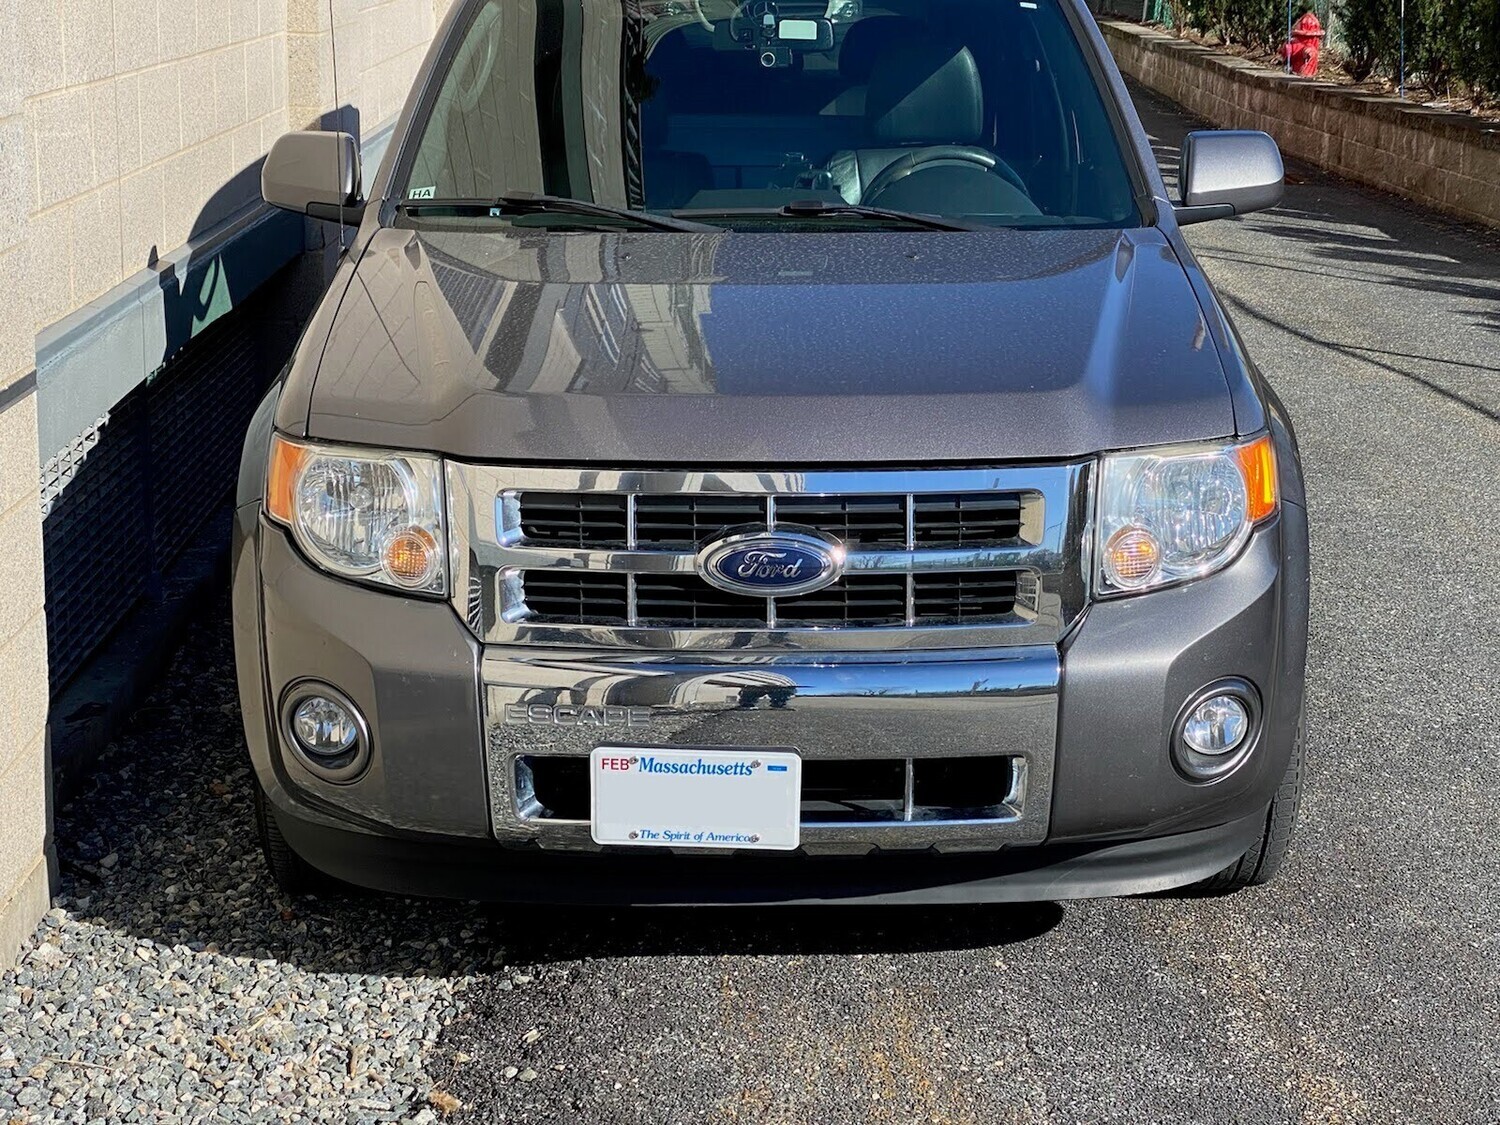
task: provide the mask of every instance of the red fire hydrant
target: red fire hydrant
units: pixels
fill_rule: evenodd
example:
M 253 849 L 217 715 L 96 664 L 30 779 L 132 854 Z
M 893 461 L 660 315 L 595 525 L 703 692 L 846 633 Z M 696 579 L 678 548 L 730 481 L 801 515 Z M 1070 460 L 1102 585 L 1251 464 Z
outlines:
M 1315 13 L 1310 10 L 1303 14 L 1293 27 L 1290 41 L 1281 50 L 1281 57 L 1288 62 L 1291 72 L 1301 76 L 1315 76 L 1318 70 L 1321 43 L 1324 33 L 1320 22 Z

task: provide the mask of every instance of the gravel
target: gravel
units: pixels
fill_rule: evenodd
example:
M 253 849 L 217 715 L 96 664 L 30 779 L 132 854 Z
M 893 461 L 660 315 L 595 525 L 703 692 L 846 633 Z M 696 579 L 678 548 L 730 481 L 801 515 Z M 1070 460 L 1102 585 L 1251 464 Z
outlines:
M 188 1120 L 365 1122 L 435 1120 L 458 1104 L 435 1089 L 424 1060 L 471 980 L 501 963 L 490 917 L 477 907 L 354 895 L 290 900 L 277 896 L 254 840 L 251 779 L 241 748 L 226 603 L 221 601 L 193 633 L 150 699 L 108 751 L 89 787 L 56 815 L 56 835 L 63 878 L 54 904 L 14 970 L 0 976 L 0 1122 Z

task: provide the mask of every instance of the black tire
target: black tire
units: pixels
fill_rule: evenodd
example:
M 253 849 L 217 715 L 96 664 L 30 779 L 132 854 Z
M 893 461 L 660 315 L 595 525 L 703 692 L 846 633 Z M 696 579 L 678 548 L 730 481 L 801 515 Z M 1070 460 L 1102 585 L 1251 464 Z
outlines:
M 263 790 L 257 782 L 254 786 L 254 807 L 259 840 L 268 868 L 277 887 L 285 894 L 296 896 L 329 889 L 333 882 L 330 878 L 311 866 L 294 851 L 284 837 L 272 813 Z
M 1268 809 L 1258 837 L 1244 855 L 1214 875 L 1195 885 L 1192 890 L 1213 894 L 1225 894 L 1270 882 L 1278 872 L 1288 852 L 1298 815 L 1303 784 L 1305 715 L 1299 721 L 1286 774 Z

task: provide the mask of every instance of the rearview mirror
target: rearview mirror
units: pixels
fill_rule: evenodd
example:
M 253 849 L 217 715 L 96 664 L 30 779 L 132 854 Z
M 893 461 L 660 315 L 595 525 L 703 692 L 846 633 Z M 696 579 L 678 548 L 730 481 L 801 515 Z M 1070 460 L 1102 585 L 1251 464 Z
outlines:
M 1279 148 L 1273 138 L 1264 132 L 1241 130 L 1213 130 L 1188 133 L 1182 145 L 1179 172 L 1181 204 L 1174 208 L 1178 225 L 1252 212 L 1273 206 L 1282 198 L 1285 172 Z
M 361 169 L 358 144 L 349 133 L 326 131 L 300 131 L 282 135 L 272 145 L 261 169 L 261 193 L 264 200 L 277 207 L 318 218 L 354 225 L 362 219 L 364 203 L 360 197 Z

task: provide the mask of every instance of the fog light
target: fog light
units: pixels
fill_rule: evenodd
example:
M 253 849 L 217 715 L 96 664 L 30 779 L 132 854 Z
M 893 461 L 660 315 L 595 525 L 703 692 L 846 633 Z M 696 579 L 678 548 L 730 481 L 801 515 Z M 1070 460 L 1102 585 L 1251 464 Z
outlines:
M 324 780 L 341 784 L 353 781 L 365 771 L 371 759 L 371 742 L 368 724 L 357 706 L 343 693 L 317 681 L 302 681 L 292 686 L 283 697 L 280 714 L 284 740 L 302 766 Z
M 1192 750 L 1205 755 L 1216 756 L 1230 753 L 1241 745 L 1249 731 L 1249 713 L 1243 701 L 1234 695 L 1219 694 L 1202 701 L 1189 714 L 1183 728 L 1183 740 Z
M 293 732 L 300 746 L 309 753 L 319 757 L 339 757 L 353 748 L 359 736 L 357 721 L 351 712 L 339 702 L 322 695 L 310 695 L 295 706 L 292 717 Z
M 1261 715 L 1260 695 L 1247 680 L 1232 678 L 1210 683 L 1189 699 L 1179 714 L 1173 729 L 1170 752 L 1177 769 L 1192 782 L 1214 782 L 1232 773 L 1250 756 L 1258 742 L 1257 733 Z

